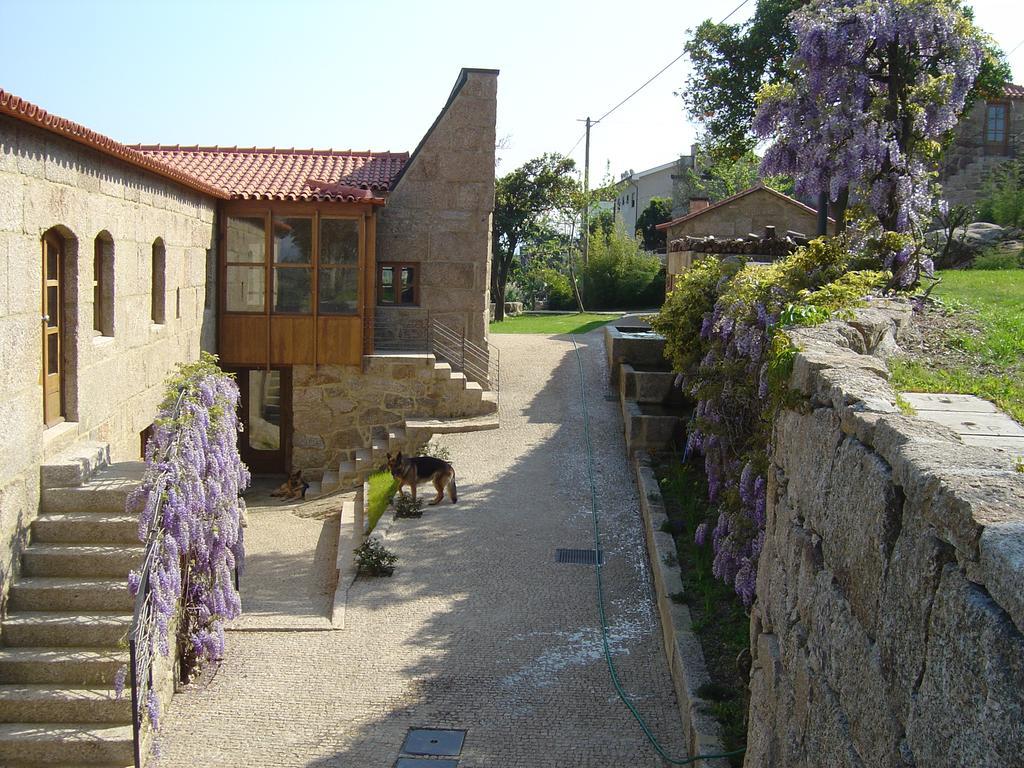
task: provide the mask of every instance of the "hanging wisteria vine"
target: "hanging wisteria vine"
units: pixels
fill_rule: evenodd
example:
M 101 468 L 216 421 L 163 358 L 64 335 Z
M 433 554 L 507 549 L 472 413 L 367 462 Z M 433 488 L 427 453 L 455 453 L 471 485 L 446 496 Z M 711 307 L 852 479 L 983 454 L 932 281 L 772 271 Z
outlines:
M 146 467 L 140 487 L 128 497 L 127 510 L 138 513 L 140 540 L 156 535 L 156 550 L 147 574 L 157 627 L 157 644 L 164 657 L 170 653 L 170 629 L 177 618 L 177 638 L 186 670 L 224 655 L 224 623 L 240 614 L 241 606 L 234 579 L 235 568 L 241 569 L 244 555 L 242 520 L 245 508 L 240 493 L 249 485 L 250 473 L 240 459 L 237 446 L 239 389 L 232 378 L 219 369 L 214 356 L 204 353 L 199 361 L 181 366 L 171 379 L 146 450 Z M 129 589 L 135 596 L 143 579 L 140 572 L 129 575 Z M 147 704 L 151 721 L 156 725 L 156 698 L 151 695 Z
M 699 546 L 710 542 L 714 549 L 713 574 L 733 586 L 747 606 L 753 602 L 758 558 L 763 544 L 767 503 L 767 467 L 773 415 L 785 399 L 789 365 L 793 352 L 781 329 L 786 325 L 822 323 L 838 311 L 858 305 L 884 285 L 891 275 L 883 271 L 848 271 L 851 259 L 842 240 L 816 240 L 784 260 L 765 267 L 723 263 L 712 257 L 701 259 L 677 279 L 677 284 L 652 326 L 666 338 L 666 356 L 671 357 L 682 387 L 698 403 L 687 433 L 686 454 L 703 456 L 709 499 L 718 514 L 695 529 L 694 536 Z

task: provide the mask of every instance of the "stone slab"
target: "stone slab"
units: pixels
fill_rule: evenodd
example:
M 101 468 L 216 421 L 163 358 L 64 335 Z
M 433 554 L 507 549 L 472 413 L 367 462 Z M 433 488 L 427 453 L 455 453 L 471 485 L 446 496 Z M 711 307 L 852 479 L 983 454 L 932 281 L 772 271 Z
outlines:
M 1024 429 L 1007 415 L 1000 413 L 987 413 L 952 411 L 925 411 L 918 414 L 920 418 L 926 419 L 954 429 L 959 435 L 1015 436 L 1024 438 Z
M 902 394 L 903 399 L 911 405 L 916 411 L 952 411 L 978 413 L 996 413 L 997 409 L 994 404 L 977 396 L 956 394 L 918 393 L 907 392 Z
M 1006 452 L 1016 456 L 1024 456 L 1024 436 L 1006 435 L 982 435 L 966 434 L 961 436 L 965 444 L 970 445 L 989 447 Z

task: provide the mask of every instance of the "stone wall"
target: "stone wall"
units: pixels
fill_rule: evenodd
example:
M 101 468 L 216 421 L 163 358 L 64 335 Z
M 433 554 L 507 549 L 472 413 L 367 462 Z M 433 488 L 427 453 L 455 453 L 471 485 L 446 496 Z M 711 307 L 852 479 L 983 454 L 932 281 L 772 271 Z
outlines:
M 864 309 L 852 323 L 835 322 L 791 333 L 798 348 L 790 385 L 803 397 L 776 420 L 769 480 L 767 528 L 758 570 L 757 597 L 751 616 L 752 674 L 747 766 L 848 766 L 987 767 L 1021 765 L 1024 741 L 1024 475 L 1014 471 L 1012 458 L 993 449 L 964 445 L 953 431 L 898 411 L 880 355 L 890 351 L 907 314 Z
M 702 237 L 713 236 L 720 239 L 742 237 L 750 233 L 762 233 L 766 226 L 774 226 L 781 237 L 789 229 L 812 236 L 816 233 L 817 219 L 816 213 L 780 194 L 761 188 L 718 207 L 713 206 L 691 219 L 684 220 L 667 228 L 668 242 L 685 236 Z
M 454 328 L 464 330 L 470 340 L 482 346 L 487 338 L 491 255 L 491 215 L 494 203 L 496 98 L 497 72 L 492 70 L 463 70 L 447 105 L 415 151 L 379 216 L 377 235 L 377 262 L 410 262 L 422 265 L 418 307 L 376 307 L 377 323 L 388 336 L 400 336 L 400 326 L 421 324 L 427 319 L 437 319 Z
M 939 179 L 943 189 L 942 197 L 953 205 L 975 205 L 984 196 L 988 179 L 992 172 L 1008 160 L 1008 155 L 985 154 L 983 137 L 985 126 L 986 102 L 982 100 L 976 103 L 961 120 L 956 129 L 956 139 L 943 155 L 943 164 Z M 1008 99 L 1011 146 L 1018 154 L 1024 146 L 1024 99 Z
M 203 339 L 212 339 L 213 308 L 206 305 L 207 264 L 214 247 L 214 201 L 78 144 L 7 117 L 0 117 L 0 393 L 0 575 L 5 595 L 12 566 L 38 508 L 40 463 L 80 437 L 110 442 L 114 460 L 137 458 L 141 432 L 153 421 L 166 377 L 177 362 L 197 358 Z M 42 234 L 55 226 L 66 243 L 66 263 L 64 312 L 67 422 L 45 430 L 43 424 L 41 372 Z M 112 336 L 93 331 L 93 259 L 95 238 L 105 231 L 112 244 L 114 267 Z M 158 237 L 163 240 L 166 262 L 164 324 L 151 323 L 151 250 Z
M 293 366 L 293 433 L 292 466 L 302 468 L 311 478 L 328 469 L 337 469 L 339 462 L 351 459 L 353 451 L 371 446 L 375 429 L 400 426 L 410 417 L 447 418 L 479 414 L 481 396 L 465 389 L 461 380 L 451 377 L 448 367 L 436 368 L 433 355 L 366 356 L 362 370 L 349 366 Z

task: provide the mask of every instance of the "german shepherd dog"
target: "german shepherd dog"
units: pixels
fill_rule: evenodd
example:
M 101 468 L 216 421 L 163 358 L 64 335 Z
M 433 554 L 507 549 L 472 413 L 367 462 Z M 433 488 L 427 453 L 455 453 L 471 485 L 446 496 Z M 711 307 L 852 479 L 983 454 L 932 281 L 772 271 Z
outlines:
M 406 457 L 400 452 L 394 457 L 387 453 L 387 466 L 393 477 L 399 481 L 399 493 L 402 493 L 402 488 L 407 485 L 411 488 L 411 497 L 415 502 L 418 484 L 431 481 L 438 495 L 428 504 L 436 506 L 443 498 L 446 487 L 452 504 L 457 503 L 457 490 L 454 470 L 451 464 L 442 460 L 428 456 Z
M 284 501 L 305 499 L 306 492 L 310 484 L 302 479 L 302 469 L 297 469 L 290 473 L 287 480 L 274 491 L 269 494 L 273 497 L 281 497 Z

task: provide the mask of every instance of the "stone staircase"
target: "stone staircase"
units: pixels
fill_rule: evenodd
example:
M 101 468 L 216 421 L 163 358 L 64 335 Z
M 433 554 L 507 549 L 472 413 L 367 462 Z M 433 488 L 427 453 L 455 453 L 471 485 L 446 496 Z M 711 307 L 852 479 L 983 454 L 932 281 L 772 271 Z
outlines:
M 311 481 L 306 497 L 312 498 L 334 492 L 360 487 L 370 474 L 381 469 L 386 463 L 386 455 L 401 452 L 415 454 L 436 434 L 476 431 L 498 428 L 498 393 L 486 390 L 478 383 L 467 378 L 464 373 L 452 370 L 451 365 L 437 360 L 433 354 L 376 355 L 365 358 L 368 370 L 384 365 L 393 367 L 399 363 L 410 367 L 413 374 L 431 376 L 445 387 L 445 396 L 436 409 L 442 415 L 439 419 L 432 415 L 408 417 L 398 424 L 373 427 L 369 444 L 349 449 L 337 468 L 325 471 L 321 479 Z
M 117 670 L 128 664 L 128 650 L 123 641 L 131 623 L 133 601 L 127 590 L 126 573 L 140 562 L 144 548 L 138 540 L 137 517 L 124 514 L 125 497 L 141 478 L 142 463 L 110 464 L 107 445 L 81 442 L 41 469 L 42 496 L 39 515 L 31 527 L 30 543 L 21 558 L 21 576 L 10 588 L 7 612 L 0 629 L 0 765 L 16 768 L 49 765 L 130 766 L 134 761 L 130 686 L 118 700 L 113 691 Z

